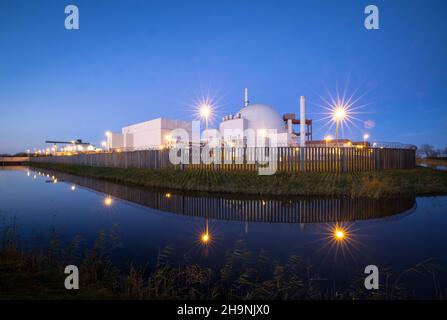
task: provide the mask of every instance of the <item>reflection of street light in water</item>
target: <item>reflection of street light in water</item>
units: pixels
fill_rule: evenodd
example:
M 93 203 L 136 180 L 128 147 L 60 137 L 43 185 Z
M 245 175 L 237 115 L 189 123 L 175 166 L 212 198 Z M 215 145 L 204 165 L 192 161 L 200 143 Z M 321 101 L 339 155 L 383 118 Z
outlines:
M 113 203 L 113 199 L 109 196 L 105 198 L 103 202 L 105 206 L 111 206 Z
M 345 230 L 337 225 L 334 229 L 333 236 L 336 241 L 342 241 L 346 240 L 347 234 L 346 230 Z
M 315 242 L 321 242 L 321 246 L 318 251 L 324 252 L 325 258 L 331 259 L 336 263 L 344 261 L 345 262 L 352 262 L 357 263 L 358 254 L 361 254 L 360 248 L 364 246 L 361 240 L 362 235 L 359 229 L 354 227 L 353 223 L 345 221 L 330 223 L 323 227 L 323 233 L 318 232 L 323 236 Z
M 205 224 L 206 224 L 205 231 L 201 234 L 201 238 L 200 239 L 202 244 L 206 245 L 211 241 L 211 237 L 209 231 L 208 219 L 206 217 Z
M 203 232 L 201 239 L 202 243 L 207 244 L 209 242 L 210 238 L 209 234 L 210 233 L 206 232 L 204 234 Z
M 194 239 L 194 246 L 198 249 L 200 254 L 206 256 L 212 252 L 214 247 L 216 244 L 216 239 L 218 239 L 218 234 L 214 229 L 212 225 L 210 226 L 208 214 L 205 210 L 204 215 L 205 225 L 203 225 L 203 220 L 200 221 L 200 225 L 194 231 L 192 235 Z

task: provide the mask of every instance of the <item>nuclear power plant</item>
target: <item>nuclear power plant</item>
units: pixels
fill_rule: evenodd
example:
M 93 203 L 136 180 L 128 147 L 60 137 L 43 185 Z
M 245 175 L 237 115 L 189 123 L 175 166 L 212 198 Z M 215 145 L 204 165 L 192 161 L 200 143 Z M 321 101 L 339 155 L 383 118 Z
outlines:
M 107 132 L 106 148 L 110 150 L 130 151 L 150 149 L 161 149 L 174 146 L 197 143 L 213 146 L 249 147 L 274 145 L 279 147 L 304 146 L 312 140 L 312 119 L 306 119 L 306 98 L 302 95 L 295 109 L 299 112 L 299 119 L 294 112 L 281 115 L 274 107 L 259 103 L 250 103 L 248 96 L 248 89 L 245 90 L 243 107 L 238 112 L 224 116 L 216 129 L 208 129 L 208 117 L 212 106 L 205 106 L 205 117 L 206 127 L 199 141 L 194 141 L 192 122 L 172 119 L 159 118 L 123 127 L 121 133 Z M 185 142 L 185 135 L 179 136 L 177 128 L 188 134 L 189 140 Z

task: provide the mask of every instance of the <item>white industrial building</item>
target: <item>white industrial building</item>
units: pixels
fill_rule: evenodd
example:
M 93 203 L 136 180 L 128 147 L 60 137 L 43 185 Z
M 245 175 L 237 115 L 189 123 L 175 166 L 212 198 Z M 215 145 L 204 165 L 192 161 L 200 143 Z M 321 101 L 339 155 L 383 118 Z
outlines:
M 181 140 L 181 136 L 174 136 L 175 132 L 172 130 L 179 129 L 183 129 L 190 136 L 192 136 L 192 123 L 185 121 L 161 118 L 157 118 L 152 120 L 123 127 L 121 133 L 108 132 L 106 144 L 108 149 L 128 151 L 151 149 L 159 149 L 176 143 Z
M 218 146 L 244 147 L 263 146 L 276 146 L 280 147 L 304 145 L 306 140 L 312 140 L 312 120 L 305 120 L 305 99 L 302 95 L 300 102 L 300 117 L 303 121 L 296 119 L 294 113 L 286 114 L 282 116 L 272 107 L 264 104 L 250 104 L 248 100 L 248 92 L 245 88 L 245 98 L 243 108 L 237 114 L 224 116 L 217 129 L 206 130 L 202 135 L 201 145 Z M 118 150 L 129 151 L 149 149 L 158 149 L 167 147 L 178 146 L 180 142 L 184 145 L 190 145 L 193 136 L 192 129 L 192 122 L 169 119 L 160 118 L 124 127 L 121 133 L 108 132 L 107 137 L 107 149 L 112 150 Z M 183 129 L 187 134 L 187 138 L 177 135 L 176 129 Z M 297 132 L 294 131 L 293 125 L 299 125 L 301 129 Z
M 304 145 L 306 140 L 311 139 L 311 120 L 306 120 L 301 126 L 301 121 L 296 119 L 294 113 L 286 114 L 282 116 L 271 106 L 263 104 L 250 104 L 248 98 L 248 92 L 245 88 L 245 95 L 244 106 L 240 111 L 233 115 L 224 116 L 219 126 L 219 132 L 221 140 L 232 146 L 246 146 L 250 147 L 257 146 L 267 146 L 271 145 L 281 147 Z M 301 118 L 305 120 L 305 99 L 302 95 L 300 102 L 300 108 Z M 292 125 L 300 124 L 300 132 L 295 132 Z M 299 141 L 299 137 L 302 137 Z

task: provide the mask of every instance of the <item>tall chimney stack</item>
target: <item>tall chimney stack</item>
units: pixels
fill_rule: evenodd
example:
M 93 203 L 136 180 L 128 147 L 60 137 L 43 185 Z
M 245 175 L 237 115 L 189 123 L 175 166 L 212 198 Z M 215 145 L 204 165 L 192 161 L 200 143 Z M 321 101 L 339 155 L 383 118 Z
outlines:
M 248 88 L 245 88 L 244 93 L 244 107 L 247 107 L 249 105 L 248 94 Z
M 305 146 L 306 136 L 305 137 L 306 132 L 305 127 L 306 129 L 305 118 L 305 96 L 301 96 L 300 99 L 300 146 L 303 147 Z

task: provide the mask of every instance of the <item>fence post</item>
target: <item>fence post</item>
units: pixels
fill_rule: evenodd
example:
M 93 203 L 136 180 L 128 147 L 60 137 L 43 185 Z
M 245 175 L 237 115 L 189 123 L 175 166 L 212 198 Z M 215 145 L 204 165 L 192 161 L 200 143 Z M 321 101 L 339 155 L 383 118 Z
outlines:
M 346 153 L 346 148 L 342 147 L 341 150 L 341 172 L 345 172 L 347 171 L 346 168 L 346 156 L 345 151 Z
M 300 158 L 301 172 L 305 172 L 305 156 L 304 151 L 305 153 L 305 147 L 300 147 Z

